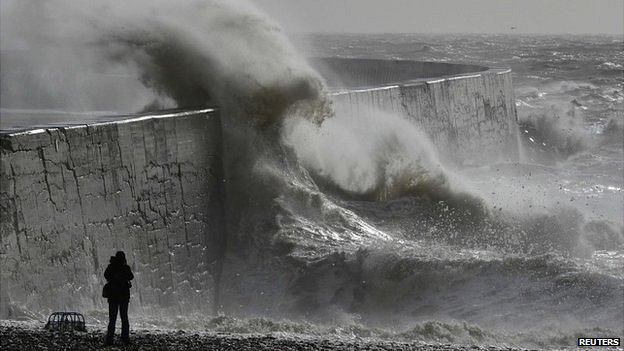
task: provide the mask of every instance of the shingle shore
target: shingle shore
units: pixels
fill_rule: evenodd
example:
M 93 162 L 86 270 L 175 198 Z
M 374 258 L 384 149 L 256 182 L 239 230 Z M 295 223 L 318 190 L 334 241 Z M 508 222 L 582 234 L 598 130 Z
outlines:
M 7 324 L 3 322 L 0 326 L 0 350 L 8 350 L 123 350 L 221 350 L 225 351 L 268 350 L 292 351 L 315 350 L 347 350 L 388 351 L 427 350 L 435 351 L 444 350 L 493 350 L 498 348 L 481 346 L 442 344 L 428 344 L 420 342 L 407 343 L 401 342 L 358 340 L 344 340 L 313 338 L 299 338 L 292 336 L 229 334 L 217 334 L 179 331 L 145 330 L 136 330 L 131 333 L 132 344 L 125 346 L 117 340 L 114 346 L 107 347 L 103 345 L 103 330 L 93 330 L 85 332 L 67 332 L 49 331 L 45 329 L 17 323 Z

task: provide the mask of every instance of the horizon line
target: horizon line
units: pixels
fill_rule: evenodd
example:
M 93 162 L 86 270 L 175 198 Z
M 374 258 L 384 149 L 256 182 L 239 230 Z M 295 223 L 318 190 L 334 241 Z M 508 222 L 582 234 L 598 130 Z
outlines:
M 344 34 L 377 35 L 386 35 L 395 34 L 399 35 L 412 34 L 443 35 L 527 35 L 544 36 L 548 35 L 563 36 L 567 35 L 570 36 L 603 36 L 620 37 L 624 42 L 624 33 L 585 32 L 587 33 L 579 32 L 523 32 L 513 30 L 515 31 L 497 32 L 428 32 L 424 31 L 416 32 L 386 31 L 372 32 L 374 31 L 285 31 L 286 34 L 304 35 L 311 34 L 338 34 L 336 35 Z

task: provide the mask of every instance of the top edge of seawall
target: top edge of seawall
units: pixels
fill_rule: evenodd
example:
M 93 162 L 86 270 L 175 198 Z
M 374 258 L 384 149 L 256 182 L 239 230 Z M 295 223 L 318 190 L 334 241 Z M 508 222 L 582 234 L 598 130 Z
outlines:
M 473 63 L 429 61 L 424 61 L 401 59 L 379 59 L 335 57 L 314 57 L 307 60 L 324 77 L 331 91 L 339 94 L 348 91 L 365 91 L 375 89 L 386 89 L 390 87 L 440 83 L 441 82 L 501 74 L 509 74 L 512 70 L 501 67 L 489 67 Z
M 378 90 L 392 89 L 402 87 L 410 87 L 422 85 L 427 85 L 440 84 L 446 82 L 457 81 L 467 79 L 479 78 L 487 76 L 494 76 L 511 74 L 512 70 L 511 68 L 487 68 L 486 70 L 478 72 L 449 75 L 445 75 L 436 77 L 411 79 L 390 83 L 375 85 L 366 85 L 351 87 L 330 87 L 331 95 L 342 95 L 355 92 L 373 91 Z
M 0 129 L 0 138 L 13 137 L 38 134 L 43 133 L 50 129 L 69 129 L 91 127 L 91 128 L 98 127 L 131 123 L 153 119 L 171 118 L 203 114 L 211 114 L 217 111 L 217 107 L 209 107 L 211 108 L 186 109 L 182 110 L 178 109 L 166 110 L 147 113 L 117 115 L 113 116 L 99 115 L 93 115 L 91 119 L 75 121 L 66 121 L 44 124 L 40 124 L 29 126 L 4 128 Z

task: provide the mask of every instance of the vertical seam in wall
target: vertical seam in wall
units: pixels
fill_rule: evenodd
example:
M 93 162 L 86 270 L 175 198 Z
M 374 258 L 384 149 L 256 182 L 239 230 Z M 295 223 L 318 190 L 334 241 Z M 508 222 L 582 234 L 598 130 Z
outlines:
M 64 128 L 58 129 L 65 135 L 65 139 L 67 143 L 68 149 L 68 161 L 66 165 L 68 169 L 72 174 L 76 185 L 76 190 L 77 192 L 80 210 L 83 233 L 85 237 L 90 238 L 87 229 L 84 212 L 83 201 L 78 178 L 75 168 L 76 166 L 73 159 L 72 152 L 72 148 L 69 136 L 67 134 Z M 95 271 L 99 270 L 99 261 L 96 252 L 95 246 L 92 242 L 92 257 L 94 264 Z
M 177 128 L 178 124 L 176 119 L 174 123 L 175 127 L 174 129 L 176 133 L 176 161 L 178 173 L 178 178 L 180 186 L 181 196 L 181 203 L 180 203 L 182 214 L 182 219 L 184 228 L 185 240 L 185 247 L 187 252 L 187 256 L 190 256 L 190 251 L 188 239 L 188 230 L 186 221 L 185 200 L 181 168 L 181 163 L 179 159 L 179 142 L 177 138 Z
M 184 226 L 185 242 L 185 246 L 187 253 L 188 256 L 190 256 L 189 240 L 186 216 L 184 193 L 184 190 L 182 182 L 182 177 L 181 166 L 178 162 L 178 176 L 180 184 L 181 196 L 181 202 L 182 218 Z
M 50 202 L 54 205 L 54 206 L 58 211 L 58 207 L 57 204 L 53 198 L 49 181 L 48 176 L 48 171 L 45 158 L 44 149 L 43 147 L 38 147 L 37 149 L 43 168 L 44 179 Z
M 15 171 L 12 162 L 11 164 L 11 170 L 13 186 L 13 193 L 14 191 L 13 202 L 14 207 L 13 216 L 13 224 L 15 232 L 16 239 L 16 243 L 18 248 L 18 252 L 21 258 L 22 252 L 19 236 L 20 233 L 19 228 L 19 220 L 18 213 L 17 198 L 18 200 L 17 191 L 17 180 Z M 20 202 L 20 210 L 21 208 L 21 200 Z

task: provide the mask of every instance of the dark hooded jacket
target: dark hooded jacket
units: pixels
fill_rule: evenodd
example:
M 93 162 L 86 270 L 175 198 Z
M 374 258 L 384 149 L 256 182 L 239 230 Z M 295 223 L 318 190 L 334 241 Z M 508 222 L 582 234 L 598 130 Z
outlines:
M 128 302 L 130 298 L 130 289 L 131 285 L 130 282 L 134 277 L 134 276 L 124 258 L 120 257 L 112 256 L 109 264 L 105 271 L 104 276 L 110 285 L 110 292 L 109 302 L 113 302 L 117 303 Z

